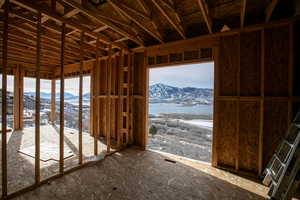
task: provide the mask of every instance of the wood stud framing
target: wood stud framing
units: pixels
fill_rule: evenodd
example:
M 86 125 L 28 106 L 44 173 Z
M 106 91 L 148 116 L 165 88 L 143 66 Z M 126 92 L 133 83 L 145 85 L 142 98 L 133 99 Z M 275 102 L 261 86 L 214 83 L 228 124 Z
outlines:
M 83 119 L 82 107 L 83 93 L 83 71 L 82 73 L 84 62 L 83 64 L 84 58 L 84 51 L 83 47 L 84 41 L 84 32 L 82 32 L 80 42 L 81 42 L 80 47 L 81 45 L 80 52 L 80 69 L 79 74 L 80 72 L 79 81 L 79 122 L 78 120 L 79 126 L 79 135 L 78 133 L 79 139 L 79 164 L 81 165 L 83 162 L 83 149 L 82 142 L 83 126 L 82 128 L 83 123 L 82 119 Z
M 40 12 L 39 11 L 37 21 L 38 19 L 37 26 L 37 37 L 36 46 L 37 44 L 36 53 L 36 93 L 35 112 L 35 180 L 36 184 L 39 184 L 40 180 L 40 77 L 41 57 L 41 22 L 42 16 Z
M 9 5 L 9 0 L 5 0 L 4 5 L 4 24 L 2 51 L 2 104 L 2 131 L 1 135 L 2 145 L 1 167 L 2 171 L 2 197 L 6 197 L 7 195 L 7 114 L 7 74 L 6 69 L 7 71 L 8 58 L 7 54 L 8 48 L 8 26 L 9 20 L 8 22 L 9 9 L 10 3 Z
M 111 149 L 111 128 L 110 124 L 111 116 L 110 110 L 111 104 L 111 85 L 112 65 L 112 48 L 113 47 L 109 46 L 109 54 L 107 62 L 107 97 L 106 114 L 106 137 L 107 153 L 109 153 Z
M 91 117 L 90 130 L 94 140 L 94 155 L 101 153 L 98 148 L 99 140 L 107 145 L 106 153 L 110 153 L 132 144 L 146 148 L 148 127 L 147 121 L 148 89 L 147 84 L 148 78 L 149 57 L 153 57 L 154 63 L 151 67 L 160 67 L 164 65 L 175 65 L 187 63 L 208 62 L 215 60 L 215 83 L 213 153 L 212 166 L 225 168 L 234 172 L 259 175 L 262 171 L 269 155 L 265 155 L 267 145 L 272 151 L 275 145 L 265 140 L 269 136 L 277 140 L 280 136 L 275 137 L 268 135 L 268 131 L 277 135 L 270 125 L 273 118 L 279 130 L 284 130 L 291 121 L 296 108 L 294 104 L 300 102 L 299 97 L 295 97 L 293 90 L 295 86 L 293 78 L 294 70 L 294 21 L 287 21 L 277 24 L 269 24 L 245 28 L 246 5 L 249 1 L 241 0 L 240 23 L 241 29 L 223 33 L 211 34 L 200 39 L 187 39 L 181 19 L 172 2 L 163 0 L 152 0 L 153 4 L 185 41 L 164 44 L 154 47 L 144 48 L 144 43 L 138 34 L 127 21 L 132 21 L 141 29 L 161 43 L 165 43 L 152 16 L 153 12 L 143 0 L 137 0 L 142 10 L 135 10 L 126 4 L 109 1 L 112 6 L 124 17 L 124 21 L 108 17 L 92 8 L 81 5 L 72 0 L 58 0 L 72 8 L 60 16 L 56 12 L 56 0 L 52 0 L 52 9 L 43 8 L 24 0 L 5 0 L 2 13 L 3 25 L 1 42 L 2 56 L 2 136 L 2 197 L 7 198 L 44 184 L 48 180 L 40 180 L 40 79 L 46 77 L 51 80 L 51 120 L 53 124 L 56 119 L 55 86 L 56 80 L 60 80 L 59 151 L 59 174 L 53 177 L 58 177 L 70 170 L 64 170 L 64 94 L 64 81 L 66 77 L 79 77 L 79 165 L 75 169 L 85 166 L 83 158 L 83 76 L 87 74 L 91 75 Z M 15 76 L 14 89 L 14 129 L 23 129 L 23 76 L 36 77 L 35 160 L 35 184 L 11 195 L 7 192 L 7 105 L 7 76 L 12 71 Z M 197 0 L 202 15 L 209 32 L 213 33 L 213 25 L 208 6 L 204 0 Z M 73 17 L 79 13 L 95 21 L 97 25 L 90 29 L 74 21 Z M 194 44 L 198 53 L 210 49 L 211 55 L 205 58 L 198 57 L 185 60 Z M 278 0 L 272 0 L 266 11 L 266 22 L 269 21 Z M 253 57 L 250 67 L 243 62 L 242 48 Z M 121 41 L 130 40 L 143 48 L 130 50 Z M 8 10 L 12 4 L 30 12 L 33 16 L 25 14 L 18 9 Z M 251 89 L 245 86 L 243 76 L 249 73 Z M 182 56 L 182 60 L 170 61 L 175 50 Z M 116 32 L 117 37 L 108 37 L 102 32 Z M 278 59 L 274 65 L 272 55 L 265 49 L 270 49 Z M 276 71 L 277 77 L 270 75 L 270 65 Z M 273 38 L 289 38 L 283 41 L 272 42 Z M 256 122 L 252 126 L 243 122 L 252 120 Z M 158 63 L 162 56 L 166 63 Z M 276 117 L 276 113 L 284 113 L 282 117 Z M 249 157 L 245 158 L 245 151 L 249 151 Z M 279 54 L 275 49 L 285 49 Z M 164 8 L 173 12 L 172 16 Z M 281 80 L 277 85 L 276 78 Z M 57 22 L 55 26 L 50 20 Z M 148 25 L 152 26 L 154 30 L 150 29 Z M 218 136 L 223 136 L 221 141 Z M 221 144 L 226 140 L 227 144 Z M 221 110 L 226 112 L 222 115 Z M 67 65 L 74 62 L 74 65 Z
M 62 24 L 61 43 L 61 57 L 60 76 L 60 125 L 59 130 L 60 130 L 59 134 L 60 138 L 60 151 L 59 170 L 60 174 L 63 174 L 64 172 L 64 94 L 64 62 L 65 44 L 65 33 L 66 27 L 65 23 Z

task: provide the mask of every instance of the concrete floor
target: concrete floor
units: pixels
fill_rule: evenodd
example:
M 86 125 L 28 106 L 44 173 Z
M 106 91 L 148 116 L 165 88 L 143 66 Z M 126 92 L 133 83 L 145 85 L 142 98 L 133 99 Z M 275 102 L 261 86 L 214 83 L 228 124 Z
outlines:
M 14 200 L 35 200 L 39 199 L 48 200 L 52 200 L 56 199 L 63 200 L 80 200 L 84 199 L 89 200 L 102 200 L 106 199 L 115 200 L 193 200 L 223 200 L 227 199 L 238 200 L 256 200 L 265 199 L 267 192 L 267 188 L 252 181 L 237 176 L 221 170 L 216 169 L 205 163 L 182 158 L 168 154 L 149 151 L 141 151 L 131 148 L 108 157 L 104 160 L 92 166 L 87 167 L 66 175 L 46 185 L 44 185 L 35 190 L 18 197 Z M 176 161 L 175 163 L 165 161 L 166 158 Z

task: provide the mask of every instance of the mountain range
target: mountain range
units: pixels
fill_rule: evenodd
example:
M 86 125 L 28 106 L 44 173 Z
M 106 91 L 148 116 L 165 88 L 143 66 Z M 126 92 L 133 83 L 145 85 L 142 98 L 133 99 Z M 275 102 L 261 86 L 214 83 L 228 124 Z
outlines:
M 186 87 L 182 88 L 172 86 L 160 83 L 156 83 L 158 84 L 151 85 L 149 89 L 150 104 L 151 103 L 159 103 L 170 102 L 188 104 L 211 104 L 213 99 L 213 89 L 205 88 Z
M 80 97 L 67 92 L 65 92 L 64 95 L 65 100 L 79 99 L 78 98 Z M 41 92 L 40 95 L 41 98 L 46 99 L 51 99 L 51 93 Z M 35 92 L 24 92 L 24 95 L 28 96 L 32 96 L 35 97 Z M 83 93 L 83 98 L 90 98 L 90 93 L 85 93 L 84 95 Z M 60 98 L 60 93 L 56 93 L 56 99 Z
M 205 88 L 186 87 L 180 88 L 161 83 L 157 83 L 149 87 L 149 91 L 150 103 L 165 103 L 170 102 L 184 104 L 211 104 L 213 97 L 213 89 Z M 71 93 L 65 92 L 64 95 L 65 100 L 76 100 L 80 97 Z M 42 99 L 49 100 L 51 99 L 51 93 L 41 92 L 40 94 Z M 24 95 L 29 96 L 35 97 L 35 92 L 25 92 Z M 84 100 L 88 100 L 90 97 L 90 93 L 86 93 L 82 96 Z M 56 99 L 59 99 L 61 93 L 56 93 Z

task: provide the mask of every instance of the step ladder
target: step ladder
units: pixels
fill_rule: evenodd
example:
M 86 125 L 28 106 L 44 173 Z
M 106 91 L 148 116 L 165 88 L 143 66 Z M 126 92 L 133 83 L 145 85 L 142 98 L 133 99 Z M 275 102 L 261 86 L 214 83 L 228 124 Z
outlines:
M 268 194 L 272 199 L 277 200 L 287 200 L 291 199 L 292 192 L 298 183 L 297 179 L 299 179 L 300 173 L 300 119 L 300 110 L 297 115 L 288 130 L 286 137 L 282 141 L 275 152 L 273 156 L 262 175 L 263 179 L 263 184 L 270 187 Z

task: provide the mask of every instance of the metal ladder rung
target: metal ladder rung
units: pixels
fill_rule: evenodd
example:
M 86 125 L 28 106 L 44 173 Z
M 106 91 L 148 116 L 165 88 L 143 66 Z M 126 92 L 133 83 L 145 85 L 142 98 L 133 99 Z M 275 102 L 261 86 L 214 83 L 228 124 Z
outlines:
M 293 124 L 296 128 L 300 129 L 300 124 L 298 123 L 293 123 Z
M 267 171 L 267 176 L 269 176 L 271 178 L 272 182 L 272 184 L 276 186 L 277 185 L 277 181 L 274 179 L 273 174 L 270 169 L 266 169 Z
M 276 152 L 274 155 L 274 156 L 280 163 L 282 166 L 282 167 L 286 167 L 286 164 L 284 162 L 283 163 Z
M 287 144 L 287 146 L 288 144 L 291 149 L 294 147 L 294 144 L 289 143 L 285 138 L 283 142 Z

